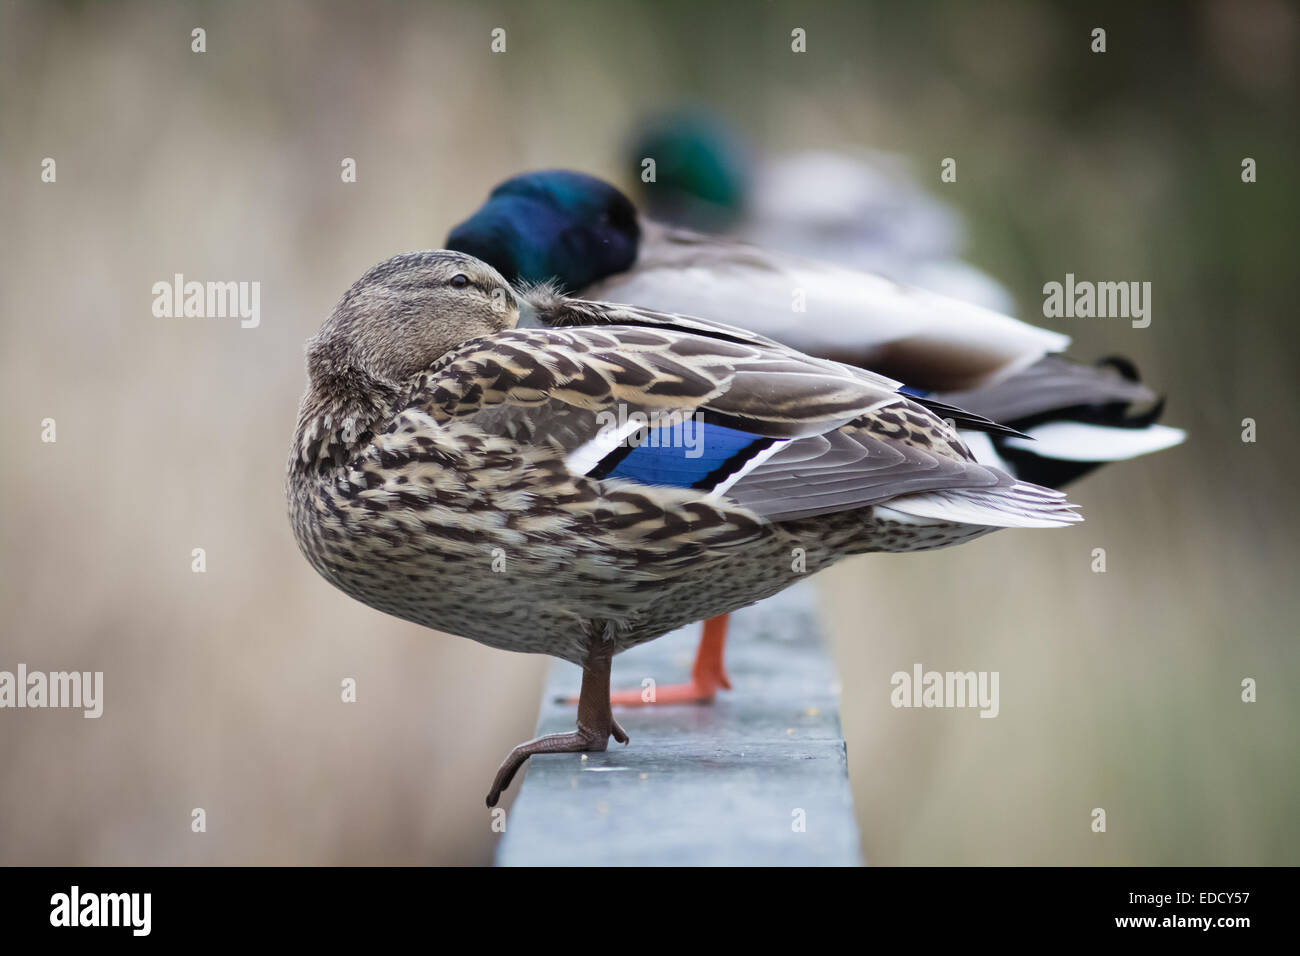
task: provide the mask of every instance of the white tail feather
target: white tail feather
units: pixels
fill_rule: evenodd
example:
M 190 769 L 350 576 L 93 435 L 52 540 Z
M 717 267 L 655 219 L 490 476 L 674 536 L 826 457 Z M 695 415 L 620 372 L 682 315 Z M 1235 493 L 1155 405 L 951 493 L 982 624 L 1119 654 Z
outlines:
M 1020 438 L 1008 438 L 1004 444 L 1042 457 L 1066 461 L 1089 462 L 1117 461 L 1129 459 L 1175 446 L 1185 440 L 1186 434 L 1181 429 L 1155 424 L 1140 428 L 1126 428 L 1062 421 L 1047 423 L 1025 431 L 1032 440 Z
M 1011 486 L 988 489 L 954 489 L 902 496 L 889 501 L 888 510 L 916 517 L 981 526 L 1033 528 L 1066 526 L 1083 520 L 1061 493 L 1030 484 L 1016 484 Z

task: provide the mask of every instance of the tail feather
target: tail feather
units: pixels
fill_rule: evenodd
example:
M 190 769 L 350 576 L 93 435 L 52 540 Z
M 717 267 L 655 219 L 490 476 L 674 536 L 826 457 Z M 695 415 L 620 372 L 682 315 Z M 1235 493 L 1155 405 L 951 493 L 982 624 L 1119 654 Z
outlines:
M 887 510 L 915 517 L 980 526 L 1011 528 L 1059 527 L 1084 520 L 1062 493 L 1027 483 L 989 488 L 958 488 L 897 497 L 888 503 Z
M 1106 462 L 1123 460 L 1173 447 L 1187 438 L 1182 430 L 1157 424 L 1165 405 L 1139 378 L 1135 367 L 1125 358 L 1109 358 L 1089 367 L 1058 356 L 1049 356 L 1020 372 L 985 388 L 938 396 L 943 402 L 959 405 L 976 414 L 997 421 L 1024 434 L 1019 436 L 994 433 L 971 445 L 979 460 L 1007 470 L 1023 480 L 1053 488 L 1061 488 Z M 1143 410 L 1133 411 L 1136 405 L 1149 405 Z
M 1037 456 L 1065 461 L 1098 463 L 1125 460 L 1173 447 L 1186 439 L 1184 430 L 1156 424 L 1135 428 L 1091 424 L 1074 421 L 1054 421 L 1028 429 L 1026 438 L 1009 437 L 1003 442 L 1004 448 L 1018 449 Z
M 936 398 L 992 420 L 1008 424 L 1012 423 L 1035 424 L 1047 417 L 1056 417 L 1065 410 L 1107 408 L 1118 404 L 1125 407 L 1156 401 L 1157 396 L 1139 380 L 1136 370 L 1126 359 L 1107 359 L 1095 365 L 1080 364 L 1056 354 L 1043 358 L 1026 368 L 989 386 L 961 392 L 938 394 Z

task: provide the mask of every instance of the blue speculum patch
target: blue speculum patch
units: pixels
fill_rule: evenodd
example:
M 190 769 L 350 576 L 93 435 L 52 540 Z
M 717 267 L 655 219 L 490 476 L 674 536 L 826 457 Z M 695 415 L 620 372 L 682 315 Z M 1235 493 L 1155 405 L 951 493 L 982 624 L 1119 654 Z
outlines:
M 673 425 L 649 428 L 637 434 L 635 447 L 622 453 L 619 461 L 603 475 L 643 483 L 710 490 L 740 468 L 755 455 L 772 444 L 773 439 L 718 424 L 709 424 L 689 418 Z

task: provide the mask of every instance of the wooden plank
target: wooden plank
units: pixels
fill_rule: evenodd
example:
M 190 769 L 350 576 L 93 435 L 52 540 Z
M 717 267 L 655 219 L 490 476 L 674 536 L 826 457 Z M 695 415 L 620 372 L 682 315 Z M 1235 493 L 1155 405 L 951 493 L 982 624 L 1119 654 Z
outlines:
M 497 865 L 861 865 L 859 838 L 848 781 L 846 753 L 839 722 L 839 687 L 815 610 L 816 592 L 807 582 L 733 616 L 726 663 L 735 690 L 720 692 L 713 706 L 653 706 L 615 711 L 632 742 L 597 754 L 558 754 L 531 758 L 497 853 Z M 647 677 L 662 685 L 682 680 L 688 673 L 700 628 L 693 625 L 614 658 L 614 686 L 637 687 Z M 557 661 L 550 675 L 538 725 L 538 734 L 572 730 L 575 710 L 555 698 L 578 692 L 580 668 Z

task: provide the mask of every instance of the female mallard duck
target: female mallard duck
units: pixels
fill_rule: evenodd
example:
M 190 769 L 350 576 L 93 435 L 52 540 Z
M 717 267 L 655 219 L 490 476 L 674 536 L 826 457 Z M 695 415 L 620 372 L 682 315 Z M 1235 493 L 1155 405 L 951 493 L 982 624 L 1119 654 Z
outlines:
M 1114 359 L 1094 367 L 1061 357 L 1069 338 L 972 304 L 906 286 L 876 275 L 668 226 L 646 219 L 617 188 L 599 179 L 575 172 L 552 170 L 522 174 L 499 184 L 476 213 L 452 230 L 446 245 L 485 260 L 514 282 L 549 282 L 586 296 L 670 312 L 710 316 L 750 329 L 809 354 L 870 369 L 903 382 L 917 395 L 933 397 L 1010 426 L 1009 433 L 962 432 L 978 460 L 1037 484 L 1058 488 L 1103 463 L 1133 457 L 1179 444 L 1184 433 L 1155 423 L 1163 408 L 1126 360 Z M 729 685 L 722 662 L 726 621 L 709 621 L 688 683 L 658 689 L 654 703 L 705 702 Z M 639 689 L 614 695 L 617 705 L 643 704 Z M 1131 413 L 1134 403 L 1151 404 L 1145 412 Z
M 609 739 L 628 740 L 610 712 L 609 673 L 612 655 L 690 622 L 726 613 L 776 592 L 848 554 L 938 548 L 1005 527 L 1055 527 L 1079 520 L 1060 492 L 1031 485 L 978 462 L 947 420 L 1001 434 L 1005 429 L 954 408 L 908 394 L 884 376 L 798 353 L 755 334 L 698 319 L 563 297 L 545 288 L 517 293 L 498 271 L 463 253 L 432 251 L 399 255 L 371 269 L 352 286 L 307 348 L 308 382 L 291 448 L 287 484 L 291 522 L 303 554 L 326 579 L 358 600 L 395 616 L 505 649 L 554 655 L 584 667 L 576 731 L 521 743 L 503 762 L 486 800 L 491 806 L 530 754 L 604 750 Z

